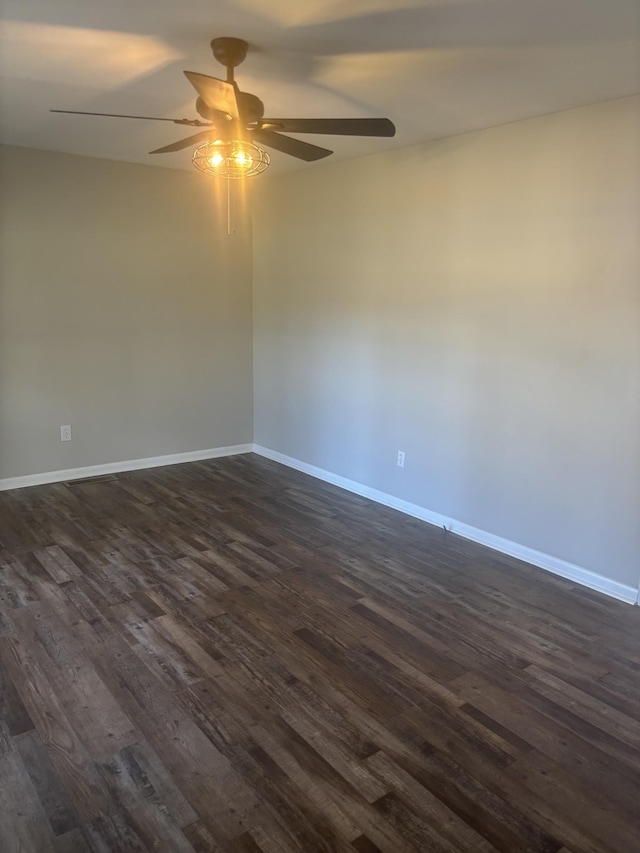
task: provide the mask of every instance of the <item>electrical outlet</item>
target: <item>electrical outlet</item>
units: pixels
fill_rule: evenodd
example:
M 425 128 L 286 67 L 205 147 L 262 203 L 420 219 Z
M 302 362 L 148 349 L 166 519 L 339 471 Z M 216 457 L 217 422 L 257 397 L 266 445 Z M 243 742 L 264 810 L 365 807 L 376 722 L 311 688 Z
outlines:
M 63 442 L 67 441 L 71 441 L 72 437 L 71 430 L 71 425 L 64 425 L 60 427 L 60 440 Z
M 403 468 L 404 468 L 405 462 L 405 452 L 401 450 L 399 450 L 397 456 L 397 466 Z

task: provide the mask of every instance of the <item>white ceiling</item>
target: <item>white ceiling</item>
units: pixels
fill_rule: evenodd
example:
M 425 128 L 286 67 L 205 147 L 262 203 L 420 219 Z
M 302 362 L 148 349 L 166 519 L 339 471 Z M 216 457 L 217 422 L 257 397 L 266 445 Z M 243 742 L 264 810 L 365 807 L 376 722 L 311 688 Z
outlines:
M 640 0 L 271 0 L 2 0 L 0 139 L 2 143 L 177 168 L 190 168 L 190 151 L 149 157 L 148 151 L 196 132 L 192 129 L 166 123 L 50 114 L 49 108 L 196 118 L 193 90 L 181 72 L 184 68 L 224 78 L 224 70 L 213 58 L 209 45 L 211 38 L 231 34 L 251 43 L 247 60 L 235 72 L 240 88 L 260 96 L 270 117 L 389 117 L 398 127 L 395 139 L 357 139 L 345 137 L 305 137 L 335 151 L 333 159 L 344 159 L 632 94 L 640 90 Z M 315 168 L 274 151 L 272 169 Z

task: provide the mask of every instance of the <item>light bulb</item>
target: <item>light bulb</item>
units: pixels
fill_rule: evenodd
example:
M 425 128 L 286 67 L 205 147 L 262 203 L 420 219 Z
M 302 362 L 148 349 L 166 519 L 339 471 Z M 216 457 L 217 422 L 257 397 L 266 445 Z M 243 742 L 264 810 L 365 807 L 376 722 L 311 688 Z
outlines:
M 215 154 L 210 158 L 210 163 L 213 168 L 217 167 L 221 165 L 225 158 L 219 152 Z

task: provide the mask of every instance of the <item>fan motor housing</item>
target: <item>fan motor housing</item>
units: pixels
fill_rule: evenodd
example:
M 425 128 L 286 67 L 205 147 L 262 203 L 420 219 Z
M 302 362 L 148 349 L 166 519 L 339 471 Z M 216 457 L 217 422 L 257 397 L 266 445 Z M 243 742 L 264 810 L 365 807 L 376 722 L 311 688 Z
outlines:
M 264 115 L 265 108 L 263 102 L 256 96 L 252 94 L 243 92 L 238 92 L 238 100 L 240 113 L 244 121 L 248 124 L 259 121 Z
M 198 96 L 195 105 L 196 109 L 200 116 L 210 121 L 214 121 L 216 119 L 220 117 L 219 113 L 207 106 L 205 102 L 202 97 Z
M 249 93 L 238 92 L 238 105 L 243 124 L 247 125 L 256 123 L 264 116 L 264 105 L 262 101 L 254 95 Z M 204 118 L 210 121 L 215 122 L 220 120 L 221 113 L 209 107 L 201 97 L 198 97 L 195 104 L 197 112 Z

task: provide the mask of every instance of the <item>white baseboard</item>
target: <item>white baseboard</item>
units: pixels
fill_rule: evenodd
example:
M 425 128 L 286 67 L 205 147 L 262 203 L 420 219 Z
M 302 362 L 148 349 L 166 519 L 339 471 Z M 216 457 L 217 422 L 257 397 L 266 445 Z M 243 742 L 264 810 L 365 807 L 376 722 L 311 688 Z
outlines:
M 319 479 L 439 527 L 445 527 L 452 532 L 465 538 L 486 546 L 501 553 L 521 560 L 579 584 L 630 604 L 638 604 L 639 590 L 615 581 L 574 564 L 502 538 L 375 489 L 259 445 L 253 445 L 253 452 Z
M 253 447 L 250 443 L 181 453 L 101 464 L 11 478 L 0 479 L 0 491 L 53 483 L 123 472 L 164 466 L 243 454 L 252 452 Z

